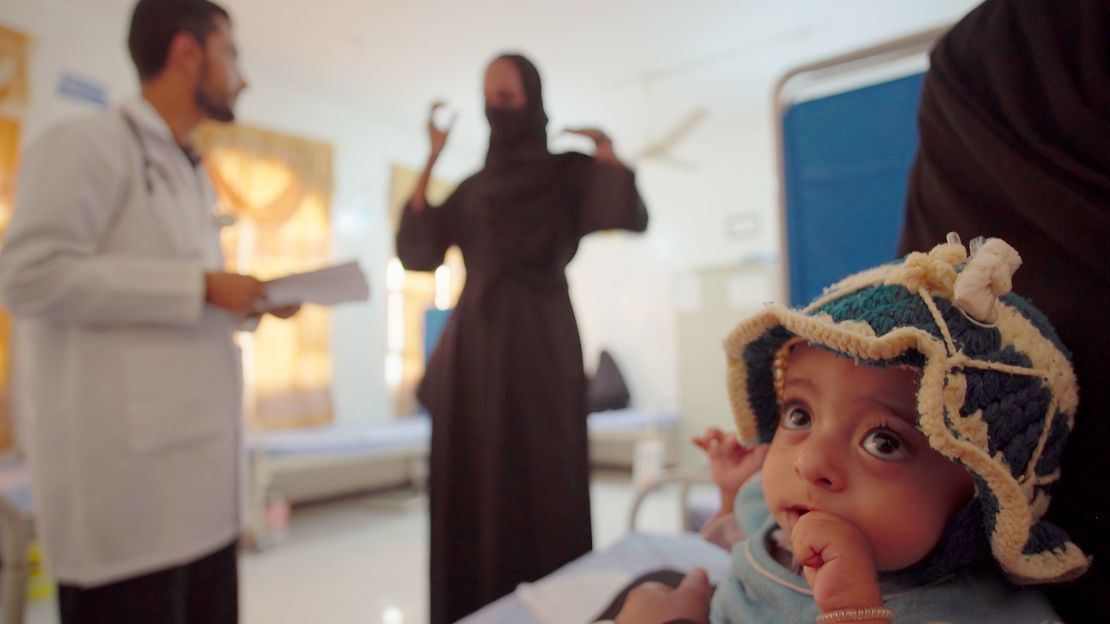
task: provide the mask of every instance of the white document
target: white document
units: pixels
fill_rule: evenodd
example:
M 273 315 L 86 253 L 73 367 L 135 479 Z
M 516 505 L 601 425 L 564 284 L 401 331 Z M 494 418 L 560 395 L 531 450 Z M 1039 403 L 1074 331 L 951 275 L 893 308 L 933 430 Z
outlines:
M 357 260 L 308 272 L 291 275 L 266 282 L 267 305 L 272 308 L 309 303 L 326 306 L 350 302 L 366 301 L 369 296 L 369 284 Z

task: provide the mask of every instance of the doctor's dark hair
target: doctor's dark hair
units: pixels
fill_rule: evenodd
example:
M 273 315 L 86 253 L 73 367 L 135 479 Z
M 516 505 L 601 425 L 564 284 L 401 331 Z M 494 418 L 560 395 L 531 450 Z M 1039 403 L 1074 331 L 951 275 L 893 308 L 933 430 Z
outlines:
M 225 9 L 214 3 L 206 0 L 139 0 L 133 9 L 128 38 L 128 46 L 132 60 L 142 81 L 158 75 L 165 66 L 171 42 L 178 33 L 184 32 L 190 34 L 203 46 L 209 34 L 216 29 L 216 18 L 221 17 L 230 20 L 230 15 Z

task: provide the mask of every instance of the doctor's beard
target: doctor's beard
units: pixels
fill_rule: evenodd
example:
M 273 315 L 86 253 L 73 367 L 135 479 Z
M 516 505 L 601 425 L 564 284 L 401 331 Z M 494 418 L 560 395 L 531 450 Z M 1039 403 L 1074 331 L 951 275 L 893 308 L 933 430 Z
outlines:
M 223 100 L 205 87 L 209 73 L 207 63 L 202 66 L 201 79 L 194 90 L 194 96 L 197 107 L 206 118 L 216 121 L 225 123 L 234 121 L 235 115 L 230 102 L 225 97 Z

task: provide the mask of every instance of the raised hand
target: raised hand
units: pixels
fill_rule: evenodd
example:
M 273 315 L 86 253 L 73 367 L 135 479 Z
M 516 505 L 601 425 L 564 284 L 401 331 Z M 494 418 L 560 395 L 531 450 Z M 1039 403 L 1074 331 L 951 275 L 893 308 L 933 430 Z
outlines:
M 439 100 L 432 102 L 428 115 L 427 126 L 432 160 L 437 158 L 442 151 L 445 145 L 451 130 L 457 117 L 457 114 L 452 115 L 445 128 L 438 127 L 435 119 L 437 111 L 446 106 L 446 102 Z
M 564 132 L 589 138 L 595 143 L 595 149 L 594 158 L 601 161 L 614 164 L 620 164 L 613 149 L 611 138 L 603 131 L 597 128 L 566 128 Z
M 587 137 L 594 141 L 595 145 L 599 146 L 604 143 L 611 143 L 610 137 L 604 132 L 597 128 L 568 128 L 564 130 L 567 133 Z
M 693 443 L 704 450 L 709 460 L 711 476 L 724 496 L 733 497 L 743 484 L 756 472 L 761 468 L 768 446 L 762 445 L 749 449 L 741 446 L 735 433 L 725 433 L 716 427 L 707 429 L 703 435 L 693 438 Z
M 802 566 L 803 575 L 811 587 L 818 607 L 824 612 L 846 608 L 861 608 L 882 606 L 882 598 L 878 583 L 875 562 L 870 543 L 862 530 L 841 517 L 822 511 L 810 511 L 800 516 L 792 527 L 788 527 L 795 557 Z

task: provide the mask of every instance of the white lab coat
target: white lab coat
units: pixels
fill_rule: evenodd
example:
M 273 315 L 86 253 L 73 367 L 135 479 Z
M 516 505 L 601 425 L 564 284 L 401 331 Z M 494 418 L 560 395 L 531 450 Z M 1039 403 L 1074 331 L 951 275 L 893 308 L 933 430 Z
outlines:
M 15 318 L 13 376 L 18 435 L 30 463 L 38 528 L 53 576 L 68 585 L 95 586 L 187 562 L 229 543 L 237 536 L 242 381 L 240 355 L 232 335 L 240 320 L 205 304 L 203 273 L 222 269 L 211 187 L 202 169 L 195 170 L 152 105 L 138 98 L 115 109 L 57 125 L 32 144 L 23 161 L 14 213 L 0 256 L 0 296 Z M 148 165 L 121 112 L 126 111 L 135 122 L 149 156 Z

